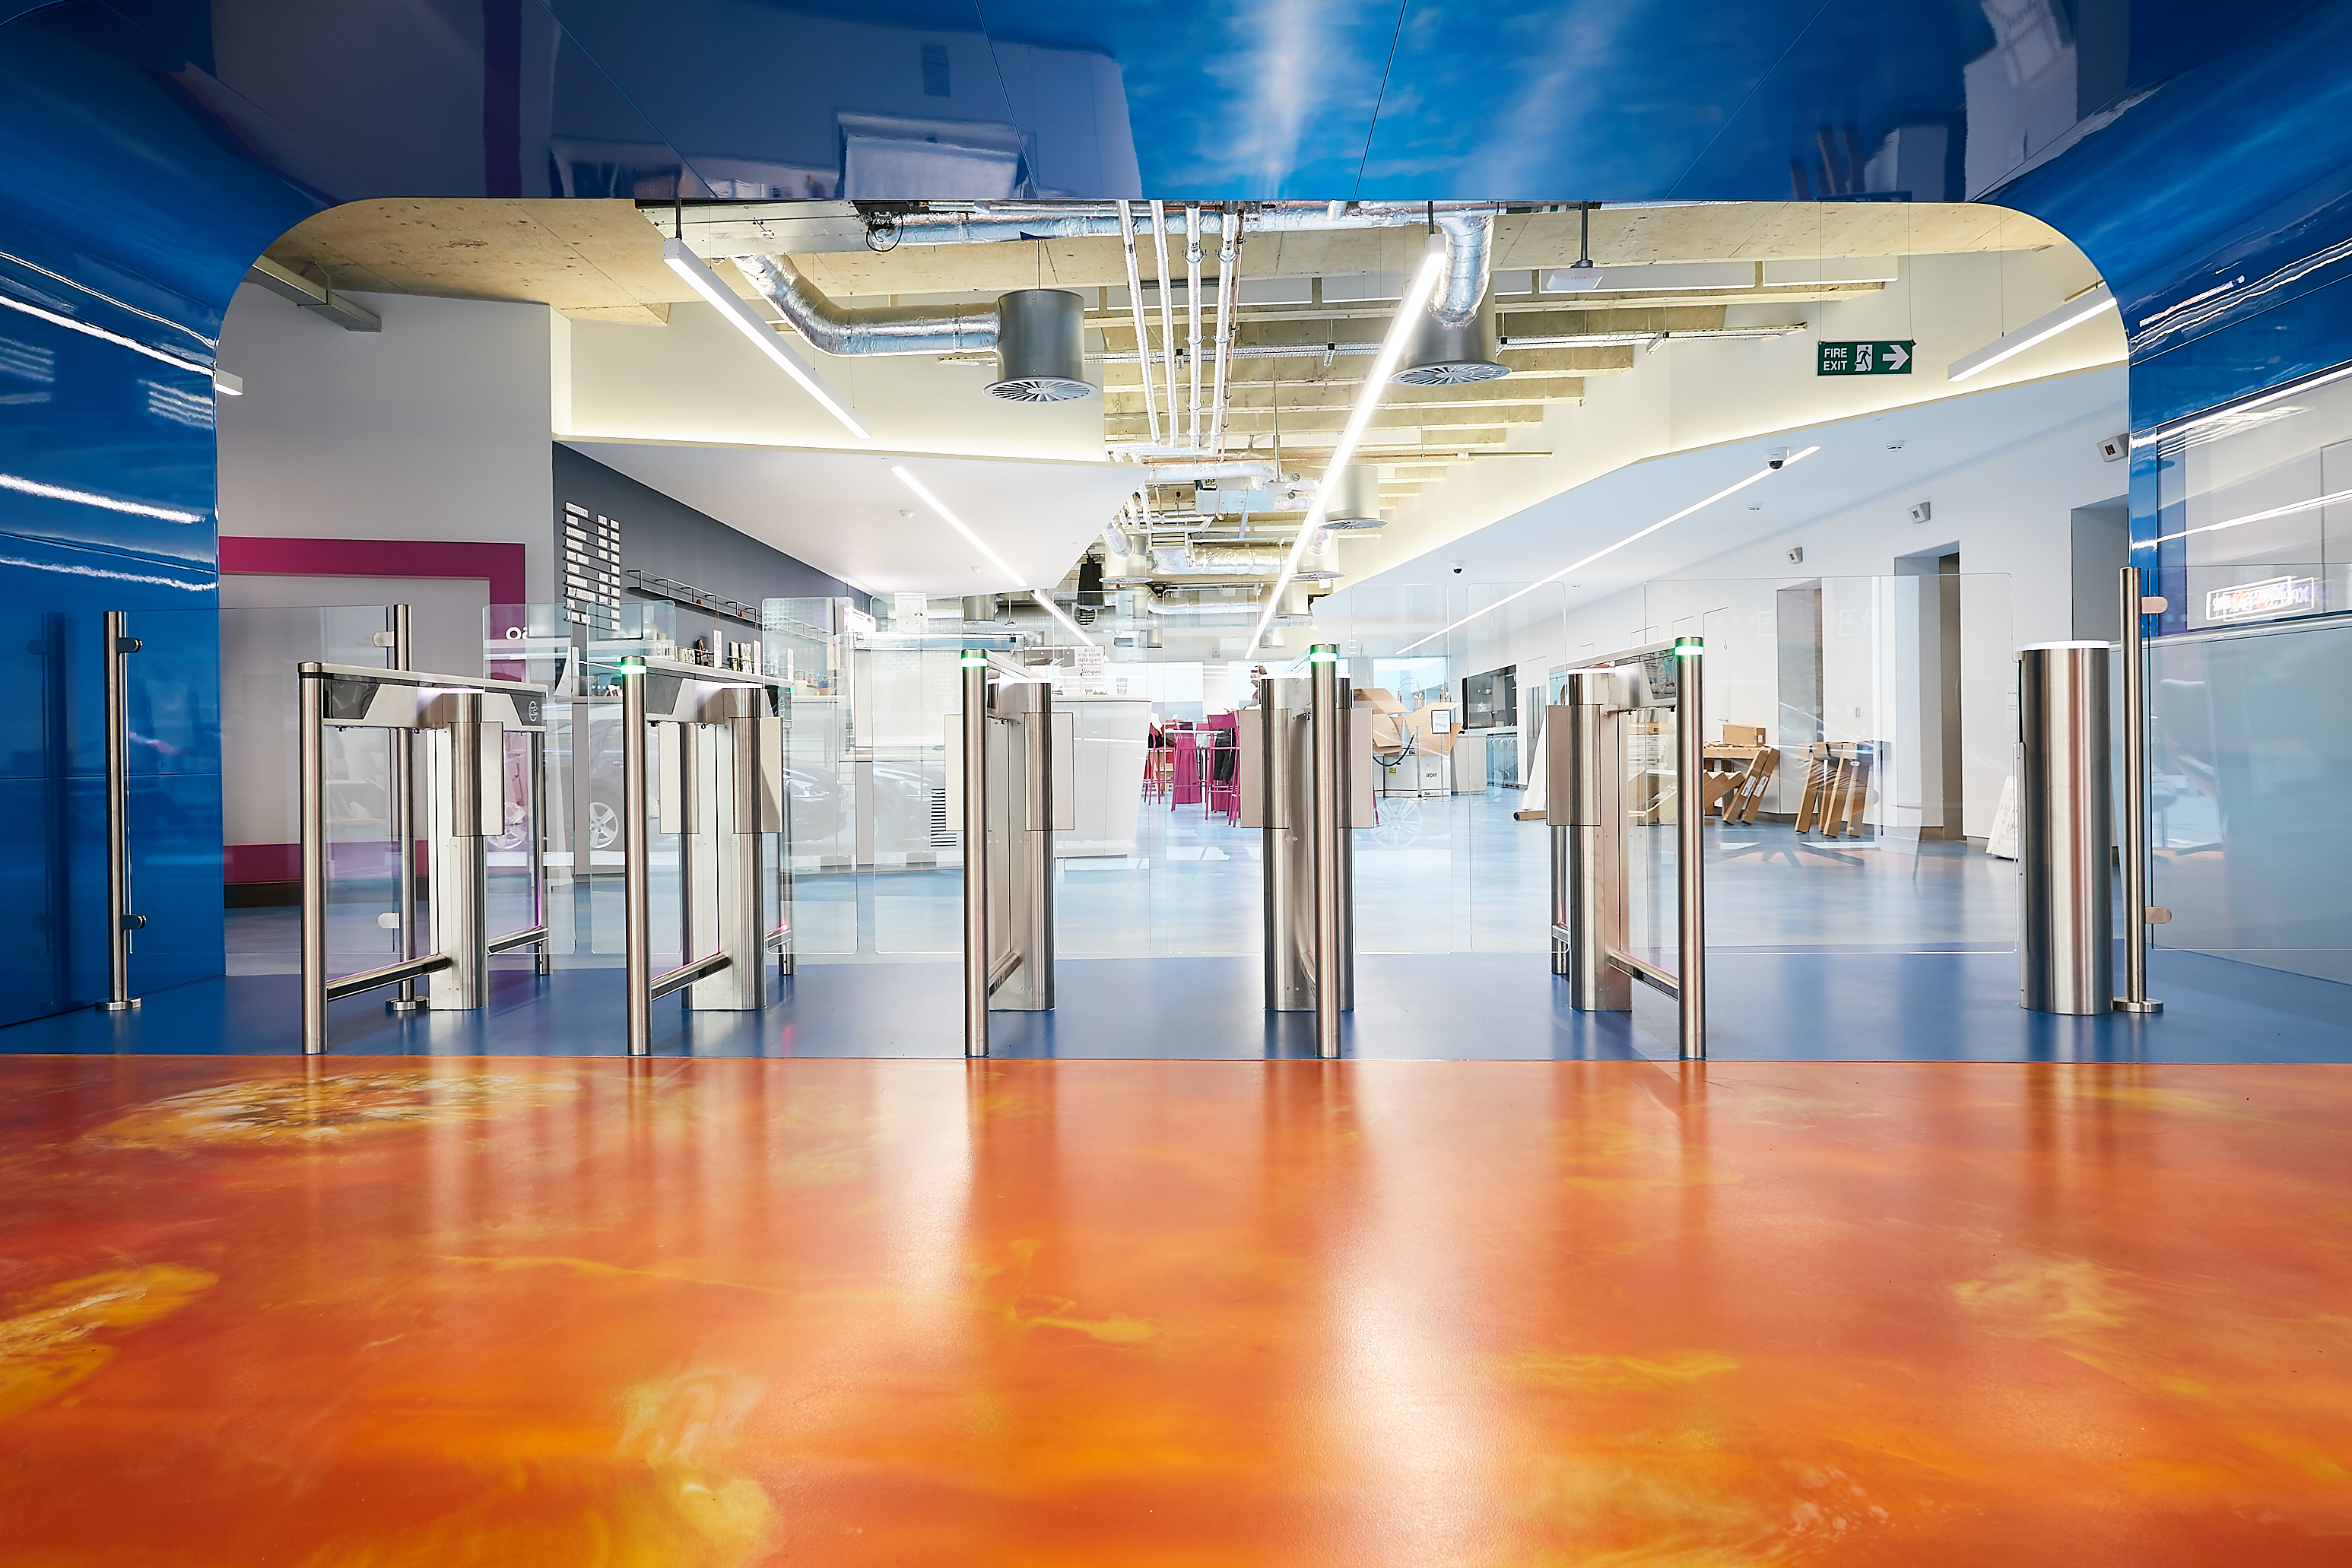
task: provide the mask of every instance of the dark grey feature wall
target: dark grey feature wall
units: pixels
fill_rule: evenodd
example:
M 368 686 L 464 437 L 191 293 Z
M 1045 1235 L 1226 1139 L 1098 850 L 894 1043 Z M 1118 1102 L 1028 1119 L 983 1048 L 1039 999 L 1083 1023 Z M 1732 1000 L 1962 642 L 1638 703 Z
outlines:
M 866 592 L 755 540 L 703 513 L 558 442 L 553 447 L 555 559 L 562 560 L 562 509 L 568 501 L 619 521 L 622 568 L 667 578 L 753 605 L 767 597 L 852 597 L 863 607 L 871 607 Z M 719 620 L 680 605 L 676 625 L 681 644 L 711 635 L 740 641 L 748 635 L 740 623 Z M 624 578 L 623 603 L 645 602 L 644 597 L 629 592 Z

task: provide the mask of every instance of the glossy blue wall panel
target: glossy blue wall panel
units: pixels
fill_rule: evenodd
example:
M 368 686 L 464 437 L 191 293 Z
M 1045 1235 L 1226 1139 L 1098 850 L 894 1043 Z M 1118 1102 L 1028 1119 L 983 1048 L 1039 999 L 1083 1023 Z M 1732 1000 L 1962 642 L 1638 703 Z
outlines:
M 46 608 L 0 615 L 0 679 L 16 699 L 0 708 L 0 809 L 14 838 L 0 872 L 0 1024 L 102 1000 L 107 985 L 103 704 L 103 610 L 122 609 L 145 647 L 130 659 L 130 822 L 134 905 L 151 922 L 134 940 L 133 989 L 143 991 L 221 973 L 223 940 L 220 882 L 220 753 L 216 599 L 210 573 L 138 564 L 131 556 L 0 537 L 0 602 Z

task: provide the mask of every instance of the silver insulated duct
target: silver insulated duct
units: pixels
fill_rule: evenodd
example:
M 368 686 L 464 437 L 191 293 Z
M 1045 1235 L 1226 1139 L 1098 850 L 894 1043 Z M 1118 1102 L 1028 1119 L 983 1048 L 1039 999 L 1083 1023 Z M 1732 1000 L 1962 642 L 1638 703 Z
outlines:
M 837 305 L 805 279 L 785 258 L 753 253 L 733 257 L 738 269 L 811 345 L 830 355 L 940 354 L 980 352 L 996 348 L 1000 337 L 999 311 L 994 308 L 948 313 L 928 307 L 847 308 Z
M 1004 294 L 997 302 L 999 376 L 985 389 L 991 396 L 1013 403 L 1059 403 L 1090 396 L 1097 390 L 1084 375 L 1083 297 L 1067 290 L 1035 289 Z
M 1508 374 L 1508 367 L 1499 361 L 1489 275 L 1493 216 L 1463 211 L 1438 215 L 1435 225 L 1446 237 L 1448 264 L 1433 301 L 1416 323 L 1392 382 L 1411 385 L 1445 385 L 1482 382 Z

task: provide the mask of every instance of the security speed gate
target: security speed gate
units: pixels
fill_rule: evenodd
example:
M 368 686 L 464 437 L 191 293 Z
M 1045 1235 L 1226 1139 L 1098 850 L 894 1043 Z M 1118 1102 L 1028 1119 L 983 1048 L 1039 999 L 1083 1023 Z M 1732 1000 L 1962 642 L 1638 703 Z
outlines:
M 328 1003 L 373 989 L 421 979 L 427 983 L 426 1005 L 435 1009 L 472 1010 L 487 1005 L 489 956 L 527 946 L 544 950 L 547 939 L 541 839 L 545 688 L 519 682 L 304 662 L 299 668 L 302 1049 L 311 1056 L 325 1051 Z M 401 956 L 390 964 L 341 976 L 328 975 L 328 729 L 380 729 L 420 742 L 424 765 L 429 918 L 425 952 L 415 952 L 413 903 L 396 911 Z M 488 930 L 488 839 L 505 834 L 506 735 L 512 731 L 530 736 L 527 779 L 532 924 L 495 937 Z M 414 827 L 404 803 L 388 822 L 402 866 L 415 856 Z M 401 747 L 393 747 L 394 768 L 404 773 Z
M 633 1056 L 651 1053 L 651 1004 L 680 991 L 688 1010 L 757 1011 L 768 1004 L 766 952 L 779 948 L 782 973 L 792 973 L 790 892 L 784 852 L 776 854 L 775 924 L 768 923 L 769 894 L 762 869 L 764 836 L 788 833 L 783 742 L 786 718 L 781 689 L 758 678 L 698 665 L 635 658 L 622 661 L 624 801 L 621 843 L 624 853 L 627 1049 Z M 661 975 L 652 973 L 650 833 L 657 802 L 659 831 L 680 836 L 681 965 Z

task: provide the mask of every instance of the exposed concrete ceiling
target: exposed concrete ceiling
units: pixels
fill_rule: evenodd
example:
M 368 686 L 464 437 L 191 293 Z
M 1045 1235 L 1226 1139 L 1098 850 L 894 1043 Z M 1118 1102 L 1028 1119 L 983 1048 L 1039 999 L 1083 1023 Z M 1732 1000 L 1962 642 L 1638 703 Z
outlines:
M 1818 302 L 1867 299 L 1895 273 L 1856 260 L 2044 248 L 2067 243 L 2039 220 L 1991 207 L 1948 204 L 1832 203 L 1607 206 L 1591 214 L 1591 256 L 1618 274 L 1590 293 L 1543 293 L 1546 271 L 1578 259 L 1580 225 L 1575 209 L 1516 212 L 1496 219 L 1493 267 L 1517 279 L 1496 300 L 1508 376 L 1467 385 L 1385 388 L 1362 450 L 1383 468 L 1382 498 L 1392 505 L 1443 482 L 1464 463 L 1529 445 L 1549 407 L 1587 400 L 1664 337 L 1793 326 Z M 315 216 L 269 247 L 273 260 L 341 289 L 543 302 L 572 317 L 655 325 L 692 293 L 660 258 L 674 212 L 620 201 L 459 200 L 360 202 Z M 687 242 L 713 258 L 757 248 L 789 254 L 815 286 L 844 302 L 976 300 L 1037 285 L 1075 289 L 1086 297 L 1089 354 L 1102 383 L 1105 444 L 1139 444 L 1149 437 L 1122 246 L 1116 237 L 869 249 L 861 216 L 847 203 L 698 203 L 684 209 Z M 1227 455 L 1272 458 L 1312 474 L 1334 449 L 1394 305 L 1386 300 L 1344 300 L 1328 280 L 1410 270 L 1425 240 L 1413 226 L 1245 235 L 1239 267 L 1241 280 L 1312 279 L 1289 303 L 1237 306 L 1230 400 L 1223 425 Z M 1736 264 L 1704 289 L 1666 289 L 1659 274 L 1625 270 L 1680 263 Z M 1100 510 L 1066 529 L 1076 552 L 1118 504 L 1116 487 Z M 1160 270 L 1148 232 L 1137 247 L 1145 280 Z M 1177 208 L 1171 272 L 1182 276 L 1181 208 Z M 1572 346 L 1512 347 L 1508 339 L 1579 339 Z M 1216 245 L 1203 244 L 1202 276 L 1216 277 Z M 723 260 L 716 269 L 748 298 L 753 292 Z M 1295 523 L 1295 513 L 1263 517 L 1269 532 Z M 887 570 L 860 563 L 863 579 L 880 584 Z M 1213 342 L 1215 311 L 1206 310 L 1204 342 Z

